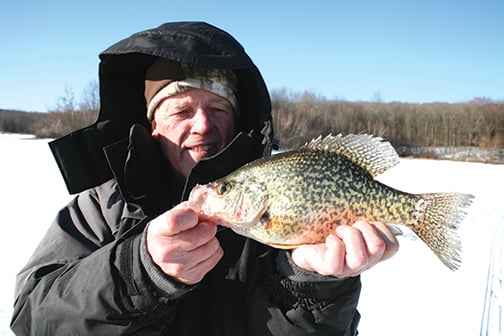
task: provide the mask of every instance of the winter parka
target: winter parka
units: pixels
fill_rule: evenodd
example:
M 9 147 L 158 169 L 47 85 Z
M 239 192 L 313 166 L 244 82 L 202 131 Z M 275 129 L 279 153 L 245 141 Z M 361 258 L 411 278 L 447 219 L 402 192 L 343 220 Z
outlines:
M 323 335 L 355 335 L 359 318 L 356 308 L 361 286 L 359 277 L 340 279 L 322 276 L 302 269 L 293 264 L 288 251 L 277 250 L 240 236 L 227 229 L 218 229 L 217 237 L 225 253 L 216 267 L 197 285 L 184 285 L 164 275 L 151 259 L 146 249 L 145 229 L 151 219 L 184 200 L 194 183 L 205 183 L 223 175 L 254 159 L 268 154 L 274 141 L 269 95 L 261 75 L 242 47 L 233 37 L 216 27 L 200 22 L 175 22 L 135 34 L 110 47 L 100 55 L 100 116 L 95 124 L 52 142 L 51 147 L 70 192 L 79 194 L 60 211 L 27 264 L 18 275 L 16 283 L 16 297 L 11 326 L 16 335 Z M 238 80 L 238 96 L 240 115 L 236 137 L 222 152 L 197 164 L 183 185 L 172 177 L 157 145 L 150 136 L 150 126 L 146 118 L 146 104 L 143 95 L 145 70 L 159 57 L 206 67 L 234 69 Z

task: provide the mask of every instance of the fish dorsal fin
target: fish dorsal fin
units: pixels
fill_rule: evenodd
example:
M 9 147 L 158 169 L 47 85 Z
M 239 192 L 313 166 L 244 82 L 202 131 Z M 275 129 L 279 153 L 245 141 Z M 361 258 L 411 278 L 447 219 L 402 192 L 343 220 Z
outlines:
M 366 134 L 351 134 L 344 136 L 340 134 L 336 136 L 330 135 L 323 138 L 321 136 L 302 146 L 300 150 L 306 151 L 313 150 L 320 150 L 345 156 L 348 159 L 368 172 L 372 177 L 376 177 L 389 169 L 399 163 L 399 158 L 397 153 L 390 143 L 381 138 Z

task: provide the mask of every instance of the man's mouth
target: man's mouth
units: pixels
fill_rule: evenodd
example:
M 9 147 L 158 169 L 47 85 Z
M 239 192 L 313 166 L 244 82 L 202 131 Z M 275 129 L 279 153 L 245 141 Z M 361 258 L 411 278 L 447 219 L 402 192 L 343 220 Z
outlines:
M 204 151 L 206 152 L 211 150 L 214 146 L 210 145 L 198 145 L 200 146 L 195 146 L 190 148 L 190 150 L 195 151 Z
M 215 144 L 204 144 L 202 145 L 195 145 L 187 148 L 187 149 L 191 154 L 192 152 L 191 156 L 195 158 L 199 158 L 208 157 L 213 155 L 217 153 L 219 150 L 218 146 Z

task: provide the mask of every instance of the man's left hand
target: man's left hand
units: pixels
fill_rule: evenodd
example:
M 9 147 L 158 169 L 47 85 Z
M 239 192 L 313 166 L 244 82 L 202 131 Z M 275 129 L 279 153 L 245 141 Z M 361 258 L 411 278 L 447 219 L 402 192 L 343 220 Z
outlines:
M 328 236 L 325 243 L 312 245 L 304 245 L 297 248 L 292 251 L 292 258 L 295 264 L 304 269 L 324 275 L 340 278 L 344 278 L 358 275 L 380 262 L 393 256 L 399 248 L 399 244 L 396 238 L 389 228 L 384 223 L 376 222 L 357 221 L 353 226 L 338 226 L 335 233 Z

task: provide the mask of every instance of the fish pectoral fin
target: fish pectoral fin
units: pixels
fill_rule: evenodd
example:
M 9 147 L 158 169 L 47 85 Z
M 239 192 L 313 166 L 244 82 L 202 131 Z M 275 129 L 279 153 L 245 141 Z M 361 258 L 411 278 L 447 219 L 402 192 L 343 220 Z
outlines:
M 268 198 L 262 187 L 251 187 L 248 194 L 243 194 L 240 199 L 234 212 L 234 216 L 233 223 L 245 227 L 250 226 L 257 223 L 263 216 L 267 209 L 268 203 Z M 249 195 L 255 195 L 258 197 L 252 197 Z

